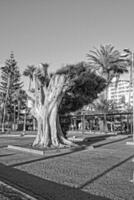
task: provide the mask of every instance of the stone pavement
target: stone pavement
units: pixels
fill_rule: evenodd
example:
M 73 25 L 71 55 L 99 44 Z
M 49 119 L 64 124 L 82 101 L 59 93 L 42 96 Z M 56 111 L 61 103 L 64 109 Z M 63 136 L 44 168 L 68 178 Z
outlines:
M 134 157 L 134 147 L 126 145 L 126 141 L 131 141 L 131 139 L 119 138 L 118 136 L 118 140 L 113 139 L 99 140 L 95 142 L 93 139 L 85 141 L 85 146 L 96 145 L 94 149 L 90 150 L 86 148 L 73 149 L 72 151 L 68 151 L 62 150 L 53 152 L 49 152 L 43 156 L 13 150 L 9 150 L 5 148 L 7 142 L 11 141 L 11 144 L 28 143 L 33 139 L 31 138 L 24 138 L 21 140 L 13 138 L 12 139 L 8 138 L 8 141 L 4 138 L 0 138 L 0 180 L 4 181 L 14 186 L 40 200 L 50 199 L 51 200 L 76 200 L 88 200 L 86 199 L 95 200 L 130 200 L 134 200 L 134 191 L 133 189 L 134 185 L 130 181 L 134 167 L 131 159 Z
M 29 195 L 24 192 L 20 191 L 22 190 L 17 189 L 14 187 L 8 184 L 3 182 L 4 181 L 0 181 L 0 200 L 35 200 L 37 199 Z

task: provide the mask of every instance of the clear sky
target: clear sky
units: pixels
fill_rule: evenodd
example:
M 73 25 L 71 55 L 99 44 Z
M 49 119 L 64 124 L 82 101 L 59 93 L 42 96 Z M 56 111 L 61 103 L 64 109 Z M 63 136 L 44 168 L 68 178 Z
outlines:
M 37 64 L 43 62 L 47 62 L 50 64 L 51 70 L 55 70 L 65 64 L 74 63 L 81 61 L 87 61 L 86 54 L 94 47 L 98 47 L 102 44 L 111 44 L 119 50 L 126 48 L 134 49 L 133 41 L 134 35 L 134 0 L 0 0 L 0 64 L 3 64 L 8 57 L 9 59 L 10 52 L 13 51 L 21 71 L 29 64 Z

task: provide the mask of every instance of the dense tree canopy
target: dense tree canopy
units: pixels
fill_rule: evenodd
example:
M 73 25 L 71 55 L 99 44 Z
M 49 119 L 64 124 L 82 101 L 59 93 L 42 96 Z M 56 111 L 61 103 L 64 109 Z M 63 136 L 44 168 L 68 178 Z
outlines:
M 87 64 L 83 63 L 80 63 L 74 66 L 67 66 L 63 69 L 62 70 L 70 73 L 70 85 L 66 91 L 62 100 L 60 107 L 60 113 L 64 114 L 66 113 L 73 112 L 77 110 L 82 108 L 83 106 L 93 102 L 94 99 L 98 98 L 98 94 L 106 87 L 106 83 L 105 79 L 98 75 L 94 72 L 92 72 L 90 68 Z M 59 73 L 59 72 L 60 71 L 56 72 Z

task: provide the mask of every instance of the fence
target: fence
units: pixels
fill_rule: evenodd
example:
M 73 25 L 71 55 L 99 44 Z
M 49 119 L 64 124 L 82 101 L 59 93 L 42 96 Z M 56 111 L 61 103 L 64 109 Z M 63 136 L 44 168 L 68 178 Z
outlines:
M 90 114 L 74 115 L 70 115 L 66 116 L 62 115 L 60 118 L 63 129 L 67 130 L 78 131 L 84 131 L 82 132 L 89 131 L 113 132 L 128 133 L 132 133 L 133 129 L 132 124 L 132 113 L 128 112 L 124 112 L 126 113 L 119 113 L 99 114 Z
M 77 131 L 81 131 L 83 132 L 88 131 L 115 132 L 128 133 L 132 133 L 132 128 L 133 130 L 132 123 L 132 113 L 128 112 L 127 113 L 123 113 L 99 114 L 91 114 L 71 115 L 60 115 L 60 120 L 62 129 L 65 134 L 68 130 Z M 17 123 L 15 123 L 11 121 L 6 121 L 5 124 L 5 131 L 11 130 L 16 131 L 36 131 L 37 129 L 37 123 L 35 119 L 31 116 L 25 116 Z M 1 129 L 1 125 L 0 127 Z

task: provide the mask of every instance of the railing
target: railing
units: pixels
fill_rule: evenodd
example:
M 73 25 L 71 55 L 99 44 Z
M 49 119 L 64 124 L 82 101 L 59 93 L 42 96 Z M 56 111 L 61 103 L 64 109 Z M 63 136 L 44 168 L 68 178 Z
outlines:
M 69 130 L 76 131 L 83 131 L 83 132 L 87 131 L 91 132 L 90 131 L 110 132 L 126 133 L 132 133 L 132 113 L 128 112 L 124 112 L 126 113 L 113 113 L 103 114 L 105 113 L 97 114 L 87 114 L 77 115 L 73 115 L 63 116 L 65 115 L 60 116 L 61 123 L 64 130 L 64 127 Z

